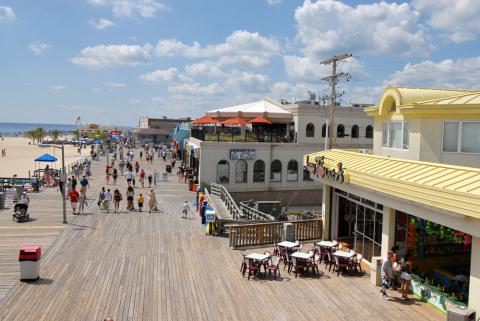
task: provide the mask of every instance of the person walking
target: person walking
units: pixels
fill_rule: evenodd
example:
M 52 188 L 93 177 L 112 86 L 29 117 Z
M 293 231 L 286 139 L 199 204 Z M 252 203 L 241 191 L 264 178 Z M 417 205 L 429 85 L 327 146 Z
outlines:
M 132 186 L 129 186 L 127 189 L 126 195 L 127 197 L 127 210 L 132 211 L 134 210 L 134 204 L 133 206 L 135 192 Z
M 139 210 L 139 212 L 142 212 L 144 202 L 144 198 L 142 194 L 140 192 L 138 199 L 137 198 L 137 203 Z
M 148 178 L 148 184 L 149 186 L 147 187 L 151 188 L 153 178 L 152 174 L 149 174 L 147 180 Z
M 121 159 L 119 163 L 120 175 L 124 176 L 122 175 L 124 175 L 123 171 L 124 173 L 125 161 L 124 162 L 123 157 L 121 157 Z M 121 155 L 123 155 L 122 153 Z
M 76 190 L 75 188 L 71 188 L 73 189 L 69 192 L 68 196 L 71 204 L 73 216 L 77 214 L 76 211 L 80 195 Z
M 409 251 L 408 250 L 405 256 L 400 262 L 400 266 L 401 276 L 400 274 L 401 282 L 401 291 L 402 297 L 405 301 L 409 300 L 408 295 L 409 293 L 411 280 L 412 266 L 411 256 Z
M 111 202 L 113 198 L 111 193 L 109 188 L 105 193 L 104 195 L 103 206 L 104 209 L 106 213 L 109 213 L 109 209 L 110 203 Z
M 389 297 L 387 295 L 386 290 L 390 288 L 394 279 L 394 272 L 392 260 L 394 253 L 393 251 L 389 251 L 386 258 L 384 260 L 382 266 L 382 286 L 381 290 L 380 290 L 385 300 L 389 300 Z
M 116 168 L 114 168 L 113 171 L 112 176 L 114 185 L 116 185 L 117 181 L 118 173 Z
M 99 193 L 97 204 L 99 208 L 100 209 L 102 205 L 102 203 L 104 199 L 105 191 L 106 193 L 105 187 L 102 187 Z
M 119 211 L 120 206 L 120 202 L 123 200 L 123 196 L 122 195 L 118 189 L 116 189 L 115 188 L 113 197 L 114 201 L 114 211 L 116 214 L 118 210 Z
M 134 168 L 136 173 L 138 174 L 139 172 L 140 166 L 138 161 L 136 161 Z
M 181 208 L 182 210 L 182 218 L 185 218 L 186 219 L 188 215 L 188 213 L 191 209 L 190 205 L 186 199 L 185 202 L 183 204 Z
M 106 167 L 106 181 L 108 186 L 110 183 L 110 178 L 111 174 L 110 171 L 110 167 L 108 164 Z
M 67 180 L 66 186 L 67 188 L 66 192 L 67 198 L 68 196 L 72 190 L 72 179 L 69 177 Z
M 127 181 L 127 185 L 130 187 L 132 184 L 133 174 L 131 170 L 130 169 L 126 172 L 125 177 Z
M 155 210 L 155 209 L 157 206 L 156 196 L 154 191 L 153 188 L 151 188 L 148 195 L 148 201 L 149 213 L 153 213 Z
M 146 175 L 144 170 L 142 169 L 140 172 L 139 176 L 139 180 L 141 184 L 142 188 L 144 188 L 144 184 L 145 176 Z
M 89 184 L 89 182 L 85 175 L 84 175 L 82 179 L 80 181 L 80 194 L 85 196 L 86 194 L 87 188 L 90 187 Z

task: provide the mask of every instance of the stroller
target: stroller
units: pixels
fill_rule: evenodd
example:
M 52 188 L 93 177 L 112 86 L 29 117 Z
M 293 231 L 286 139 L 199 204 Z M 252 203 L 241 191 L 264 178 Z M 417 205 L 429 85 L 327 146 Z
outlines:
M 15 220 L 16 219 L 18 223 L 29 221 L 28 205 L 27 204 L 17 203 L 16 205 L 15 203 L 14 209 L 13 220 Z

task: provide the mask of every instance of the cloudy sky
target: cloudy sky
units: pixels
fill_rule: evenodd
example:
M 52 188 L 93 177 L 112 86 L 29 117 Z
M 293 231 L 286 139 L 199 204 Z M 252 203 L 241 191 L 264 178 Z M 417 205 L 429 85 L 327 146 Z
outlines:
M 308 90 L 322 96 L 328 94 L 328 86 L 321 79 L 331 70 L 318 62 L 333 55 L 352 53 L 354 57 L 341 65 L 340 69 L 352 75 L 351 81 L 342 83 L 343 104 L 376 102 L 384 86 L 392 84 L 427 87 L 479 88 L 480 64 L 479 40 L 480 32 L 480 0 L 414 0 L 407 2 L 352 0 L 306 0 L 49 0 L 39 1 L 17 0 L 0 0 L 0 101 L 1 121 L 71 123 L 80 115 L 83 122 L 98 122 L 107 124 L 136 125 L 139 116 L 199 116 L 206 110 L 247 102 L 266 96 L 290 100 L 305 98 Z

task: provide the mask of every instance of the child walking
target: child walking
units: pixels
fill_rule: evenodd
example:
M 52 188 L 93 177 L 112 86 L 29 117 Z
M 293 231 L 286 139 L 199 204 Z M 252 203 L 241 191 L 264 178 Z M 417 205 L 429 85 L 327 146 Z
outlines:
M 138 204 L 139 212 L 142 212 L 142 210 L 144 202 L 144 198 L 142 194 L 140 192 L 138 199 Z

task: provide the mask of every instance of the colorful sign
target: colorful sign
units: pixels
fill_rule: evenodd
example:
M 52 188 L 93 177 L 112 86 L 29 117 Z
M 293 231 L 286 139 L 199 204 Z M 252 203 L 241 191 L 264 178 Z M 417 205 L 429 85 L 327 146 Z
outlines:
M 320 157 L 319 157 L 316 164 L 316 168 L 315 175 L 318 177 L 331 180 L 335 182 L 342 183 L 346 182 L 346 175 L 343 168 L 343 164 L 341 162 L 337 163 L 337 168 L 335 169 L 330 169 L 325 166 L 324 161 L 324 157 L 322 156 Z

